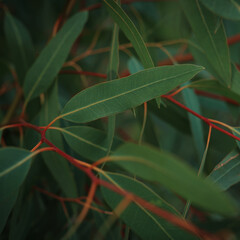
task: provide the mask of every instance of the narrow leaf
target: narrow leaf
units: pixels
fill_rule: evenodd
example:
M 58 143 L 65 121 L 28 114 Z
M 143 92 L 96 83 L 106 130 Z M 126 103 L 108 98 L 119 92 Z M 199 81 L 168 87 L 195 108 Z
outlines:
M 175 226 L 163 219 L 153 214 L 140 205 L 135 203 L 131 203 L 124 211 L 119 217 L 137 234 L 142 238 L 140 239 L 148 240 L 150 239 L 155 240 L 162 239 L 160 240 L 179 239 L 183 239 L 187 240 L 194 239 L 200 239 L 196 237 Z M 177 216 L 181 217 L 179 212 L 144 184 L 135 179 L 119 174 L 110 173 L 106 173 L 108 178 L 101 175 L 101 178 L 106 181 L 109 181 L 109 177 L 116 184 L 123 189 L 132 193 L 157 206 Z M 114 210 L 117 205 L 119 204 L 123 197 L 117 194 L 106 188 L 102 187 L 101 189 L 104 197 L 109 206 Z
M 108 80 L 112 80 L 118 78 L 119 58 L 119 39 L 118 41 L 119 35 L 119 29 L 116 23 L 115 22 L 113 30 L 111 47 L 109 64 L 108 69 Z M 107 140 L 108 142 L 108 148 L 107 155 L 110 153 L 114 137 L 115 132 L 116 116 L 117 115 L 113 115 L 108 117 L 108 127 L 107 132 L 108 136 Z
M 235 204 L 227 194 L 221 192 L 220 188 L 208 179 L 201 178 L 193 170 L 183 163 L 177 158 L 168 153 L 156 150 L 156 149 L 145 146 L 140 146 L 128 143 L 122 146 L 112 155 L 112 159 L 115 159 L 115 163 L 135 175 L 147 180 L 156 181 L 167 187 L 180 195 L 186 199 L 190 200 L 192 203 L 210 211 L 222 214 L 227 216 L 231 216 L 235 215 L 237 210 Z
M 23 182 L 27 174 L 30 167 L 30 161 L 33 154 L 26 150 L 12 147 L 7 147 L 9 148 L 4 148 L 0 149 L 0 210 L 1 214 L 0 223 L 0 232 L 2 232 L 8 217 L 12 209 L 17 198 L 19 188 Z
M 81 32 L 87 19 L 87 12 L 82 12 L 76 14 L 67 21 L 62 28 L 43 50 L 37 59 L 27 73 L 24 84 L 24 92 L 27 102 L 32 99 L 36 97 L 47 90 L 54 80 L 54 79 L 61 68 L 68 55 L 69 52 L 72 45 Z
M 104 2 L 110 14 L 124 33 L 125 33 L 126 37 L 129 39 L 133 46 L 140 59 L 142 64 L 143 64 L 144 68 L 149 68 L 154 67 L 154 65 L 152 59 L 144 42 L 142 37 L 138 31 L 134 24 L 131 20 L 123 10 L 115 1 L 109 0 L 104 0 Z
M 203 128 L 202 121 L 198 118 L 189 113 L 188 112 L 189 121 L 190 119 L 190 124 L 194 142 L 197 152 L 199 161 L 202 159 L 205 148 L 204 137 L 203 132 L 204 134 Z M 184 89 L 184 91 L 182 93 L 185 103 L 186 106 L 196 112 L 201 115 L 200 103 L 199 102 L 198 98 L 192 89 Z
M 209 177 L 210 178 L 215 182 L 224 190 L 226 190 L 235 184 L 239 182 L 240 182 L 240 155 L 239 151 L 235 149 L 236 150 L 231 151 L 220 163 L 216 165 Z
M 67 120 L 80 123 L 94 120 L 106 116 L 121 112 L 130 108 L 135 107 L 160 95 L 164 94 L 173 89 L 177 86 L 191 79 L 195 75 L 203 69 L 202 67 L 193 65 L 179 65 L 177 66 L 170 66 L 158 67 L 145 70 L 124 78 L 119 79 L 96 85 L 85 90 L 74 96 L 64 107 L 61 117 Z
M 107 155 L 108 151 L 109 143 L 107 134 L 103 131 L 86 126 L 75 126 L 73 127 L 69 127 L 62 129 L 61 130 L 62 133 L 66 141 L 73 150 L 81 156 L 85 158 L 90 160 L 95 161 Z M 122 141 L 116 138 L 113 139 L 112 148 L 113 150 L 122 143 Z
M 204 6 L 218 15 L 224 18 L 232 20 L 240 20 L 240 6 L 239 1 L 235 0 L 210 0 L 212 1 L 206 0 L 200 0 Z
M 185 13 L 194 33 L 196 40 L 198 44 L 202 49 L 207 60 L 217 74 L 220 82 L 224 85 L 229 87 L 231 84 L 231 66 L 230 61 L 229 50 L 227 44 L 225 30 L 222 22 L 220 22 L 220 26 L 216 29 L 217 23 L 217 18 L 210 12 L 200 5 L 199 0 L 180 0 L 183 7 Z
M 45 163 L 56 181 L 59 185 L 59 186 L 67 197 L 77 197 L 77 187 L 72 173 L 69 165 L 67 161 L 62 157 L 54 152 L 43 152 L 42 155 Z M 40 125 L 45 126 L 55 118 L 59 113 L 60 109 L 58 101 L 58 96 L 57 81 L 48 91 L 45 95 L 45 101 L 41 109 L 40 116 Z M 47 139 L 49 140 L 58 147 L 64 151 L 64 147 L 62 138 L 61 133 L 57 132 L 47 131 L 46 134 Z M 59 121 L 54 124 L 55 127 L 59 127 Z M 77 205 L 72 205 L 75 206 Z
M 4 23 L 4 29 L 9 51 L 11 54 L 11 59 L 13 62 L 15 66 L 19 81 L 22 85 L 26 73 L 32 63 L 34 59 L 34 50 L 32 41 L 29 33 L 27 29 L 19 20 L 14 17 L 8 12 L 6 12 Z
M 239 95 L 240 95 L 240 73 L 238 69 L 237 69 L 235 65 L 232 65 L 232 71 L 233 69 L 232 78 L 232 83 L 231 90 L 235 93 Z

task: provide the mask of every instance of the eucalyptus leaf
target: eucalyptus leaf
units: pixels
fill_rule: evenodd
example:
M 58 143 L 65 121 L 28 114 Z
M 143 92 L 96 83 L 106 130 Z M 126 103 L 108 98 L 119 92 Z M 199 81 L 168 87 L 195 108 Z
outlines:
M 27 102 L 32 99 L 38 96 L 49 88 L 53 82 L 56 76 L 61 68 L 69 53 L 71 47 L 74 42 L 81 32 L 83 28 L 88 16 L 87 12 L 81 12 L 76 14 L 67 21 L 62 28 L 52 40 L 48 44 L 42 51 L 27 73 L 26 77 L 24 81 L 24 94 Z
M 126 37 L 129 39 L 137 53 L 144 67 L 145 68 L 149 68 L 154 67 L 153 61 L 150 55 L 142 37 L 138 31 L 134 24 L 121 7 L 121 6 L 116 3 L 115 1 L 109 0 L 104 0 L 104 3 L 107 8 L 108 9 L 110 14 L 124 33 L 125 33 Z
M 226 36 L 223 24 L 221 20 L 218 26 L 218 19 L 212 13 L 207 10 L 200 4 L 198 0 L 180 0 L 184 11 L 187 17 L 188 21 L 191 26 L 198 45 L 199 45 L 203 52 L 202 54 L 204 55 L 207 61 L 205 67 L 206 65 L 206 69 L 210 65 L 211 67 L 217 75 L 219 81 L 225 86 L 231 87 L 231 68 L 229 50 L 227 44 Z
M 181 160 L 167 152 L 159 151 L 151 147 L 145 146 L 139 146 L 131 143 L 127 143 L 117 149 L 112 156 L 112 160 L 119 166 L 120 166 L 129 172 L 144 179 L 151 181 L 156 181 L 167 187 L 178 194 L 192 202 L 193 204 L 213 212 L 228 216 L 232 216 L 236 215 L 237 211 L 236 205 L 230 197 L 226 194 L 221 192 L 220 187 L 208 179 L 204 179 L 203 177 L 198 177 L 196 173 L 188 166 L 181 161 Z
M 8 217 L 13 207 L 18 195 L 19 188 L 23 182 L 27 174 L 30 167 L 30 164 L 33 153 L 30 152 L 24 149 L 17 148 L 11 147 L 1 148 L 0 151 L 0 210 L 1 214 L 0 223 L 0 232 L 2 232 Z
M 6 11 L 6 13 L 4 23 L 4 29 L 6 38 L 8 45 L 9 51 L 11 54 L 11 59 L 13 62 L 20 82 L 22 85 L 24 80 L 25 76 L 25 75 L 32 63 L 34 59 L 34 49 L 30 34 L 29 33 L 27 29 L 18 19 L 13 16 L 12 16 L 10 12 Z
M 81 123 L 95 120 L 99 118 L 112 115 L 137 106 L 156 97 L 166 93 L 181 84 L 189 80 L 204 68 L 194 65 L 179 65 L 177 66 L 171 66 L 157 67 L 144 70 L 130 76 L 95 85 L 82 91 L 76 95 L 66 104 L 61 113 L 60 117 L 73 122 Z
M 108 150 L 109 144 L 108 135 L 104 132 L 100 130 L 91 127 L 85 126 L 72 126 L 74 127 L 69 127 L 62 129 L 61 130 L 62 133 L 66 141 L 73 150 L 81 156 L 85 158 L 90 160 L 95 161 L 107 155 L 108 154 Z M 113 140 L 112 147 L 113 150 L 122 143 L 122 141 L 115 137 Z
M 155 240 L 156 239 L 166 240 L 183 239 L 187 240 L 200 239 L 186 232 L 180 228 L 173 225 L 167 221 L 155 215 L 147 210 L 142 206 L 138 204 L 133 202 L 127 207 L 119 217 L 142 239 L 146 240 L 150 239 Z M 102 179 L 111 183 L 110 179 L 116 184 L 123 189 L 130 192 L 159 207 L 181 218 L 180 213 L 172 206 L 159 196 L 147 186 L 141 182 L 133 178 L 128 177 L 120 174 L 105 172 L 107 176 L 101 175 Z M 101 190 L 106 201 L 113 211 L 121 201 L 124 198 L 118 194 L 113 192 L 105 187 L 101 187 Z
M 226 190 L 232 186 L 240 181 L 240 155 L 239 150 L 235 149 L 229 153 L 222 161 L 217 164 L 209 176 L 212 180 L 218 184 L 224 190 Z
M 45 163 L 54 178 L 65 195 L 67 197 L 77 197 L 77 186 L 70 167 L 66 159 L 54 152 L 43 152 L 42 155 Z M 60 108 L 58 100 L 58 87 L 56 82 L 50 88 L 45 95 L 45 101 L 41 109 L 40 115 L 39 117 L 41 126 L 46 126 L 48 124 L 59 114 Z M 64 150 L 64 146 L 62 137 L 60 132 L 56 131 L 55 132 L 51 131 L 47 131 L 46 134 L 47 139 L 57 146 L 60 149 Z M 60 127 L 59 122 L 57 122 L 52 126 L 56 127 Z M 73 204 L 73 210 L 76 210 L 77 205 Z

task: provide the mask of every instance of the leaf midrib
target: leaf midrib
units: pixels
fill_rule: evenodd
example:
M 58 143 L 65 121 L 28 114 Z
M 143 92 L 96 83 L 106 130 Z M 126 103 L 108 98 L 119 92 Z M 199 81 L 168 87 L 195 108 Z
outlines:
M 157 84 L 160 82 L 166 81 L 170 79 L 182 76 L 192 72 L 196 72 L 196 68 L 195 70 L 188 71 L 183 74 L 179 74 L 171 77 L 165 78 L 152 82 L 145 84 L 141 86 L 119 94 L 113 96 L 90 104 L 72 111 L 64 114 L 60 115 L 61 118 L 63 118 L 67 116 L 83 110 L 90 107 L 100 104 L 107 101 L 112 100 L 119 97 L 123 96 L 146 87 L 148 87 L 152 85 Z
M 57 48 L 51 57 L 48 62 L 45 66 L 41 73 L 37 79 L 37 80 L 29 93 L 27 99 L 30 99 L 39 83 L 53 61 L 59 51 L 59 50 L 62 46 L 67 38 L 68 38 L 72 31 L 75 27 L 75 25 L 79 24 L 77 21 L 69 30 L 64 36 L 60 42 Z
M 143 40 L 142 39 L 141 35 L 136 31 L 135 32 L 136 34 L 135 34 L 134 33 L 130 27 L 124 19 L 106 0 L 103 1 L 113 10 L 126 25 L 126 26 L 132 34 L 132 38 L 133 37 L 135 41 L 138 46 L 139 52 L 141 52 L 141 54 L 145 60 L 144 67 L 145 65 L 145 69 L 147 67 L 146 64 L 148 64 L 148 60 L 149 62 L 152 68 L 153 66 L 154 68 L 154 65 L 152 61 L 152 58 L 151 58 L 149 53 Z M 141 39 L 143 46 L 144 44 L 144 49 L 147 50 L 143 52 L 143 48 L 141 48 L 140 44 L 137 38 L 136 39 L 136 35 L 137 33 L 138 37 Z M 132 24 L 133 29 L 136 30 L 135 28 L 135 27 L 132 23 L 133 22 L 129 22 Z M 145 56 L 148 56 L 148 59 L 145 58 Z

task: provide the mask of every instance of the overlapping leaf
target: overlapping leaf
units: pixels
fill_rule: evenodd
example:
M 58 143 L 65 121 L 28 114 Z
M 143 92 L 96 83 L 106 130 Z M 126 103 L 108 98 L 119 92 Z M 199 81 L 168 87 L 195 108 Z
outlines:
M 131 203 L 123 212 L 120 217 L 131 229 L 143 239 L 147 240 L 150 239 L 155 240 L 159 239 L 163 240 L 176 239 L 183 239 L 187 240 L 194 239 L 200 239 L 194 236 L 175 226 L 163 219 L 153 214 L 140 205 L 135 203 Z M 179 217 L 181 217 L 179 212 L 173 207 L 144 184 L 135 179 L 119 174 L 110 173 L 106 173 L 108 177 L 107 179 L 101 174 L 102 180 L 109 181 L 109 177 L 116 184 L 123 189 L 132 193 L 157 206 Z M 105 199 L 109 206 L 114 210 L 123 198 L 123 197 L 103 187 L 102 188 L 102 192 Z
M 137 145 L 129 143 L 122 146 L 116 150 L 112 156 L 112 160 L 118 165 L 135 175 L 151 181 L 156 181 L 169 188 L 194 204 L 213 212 L 216 212 L 228 216 L 236 215 L 237 210 L 236 206 L 229 196 L 221 192 L 220 188 L 212 182 L 201 177 L 197 177 L 196 173 L 183 163 L 179 159 L 168 153 L 158 151 L 150 147 Z
M 232 20 L 240 20 L 240 2 L 237 0 L 210 0 L 212 1 L 206 0 L 200 0 L 208 9 L 212 11 L 218 15 L 223 17 L 224 18 Z
M 67 103 L 62 111 L 61 116 L 62 117 L 67 120 L 80 123 L 94 120 L 102 117 L 111 115 L 139 105 L 156 97 L 166 93 L 181 84 L 191 79 L 195 75 L 203 69 L 202 67 L 194 65 L 179 65 L 177 66 L 170 66 L 158 67 L 145 70 L 124 78 L 119 79 L 96 85 L 83 91 L 76 95 Z
M 207 67 L 205 68 L 217 77 L 220 82 L 224 85 L 230 87 L 231 83 L 231 66 L 230 62 L 229 49 L 228 49 L 225 31 L 221 21 L 218 25 L 217 19 L 212 13 L 207 10 L 200 4 L 198 0 L 181 0 L 181 2 L 183 9 L 192 28 L 197 43 L 200 47 L 201 51 L 196 52 L 197 48 L 193 53 L 194 57 L 198 58 L 198 54 L 201 61 L 200 63 Z
M 211 174 L 208 176 L 215 182 L 219 185 L 220 185 L 223 190 L 226 190 L 232 186 L 240 181 L 240 155 L 239 150 L 235 149 L 228 154 L 213 170 Z
M 202 122 L 200 119 L 195 116 L 191 115 L 193 114 L 188 113 L 188 115 L 190 122 L 191 129 L 194 141 L 198 156 L 199 161 L 202 159 L 205 147 L 204 140 L 204 134 Z M 186 106 L 199 114 L 201 114 L 201 110 L 200 105 L 198 98 L 192 89 L 184 89 L 184 91 L 182 92 L 185 103 Z
M 74 42 L 81 32 L 87 19 L 87 12 L 82 12 L 76 14 L 67 21 L 62 28 L 43 50 L 37 59 L 27 73 L 24 83 L 24 92 L 26 100 L 28 101 L 36 97 L 40 94 L 46 91 L 52 83 L 67 57 L 71 47 Z
M 54 152 L 43 152 L 42 155 L 45 163 L 61 189 L 67 197 L 77 197 L 77 187 L 73 176 L 68 163 L 64 158 Z M 57 83 L 55 83 L 47 92 L 45 95 L 45 101 L 42 107 L 40 114 L 40 125 L 45 126 L 49 123 L 58 115 L 60 110 L 58 100 L 58 94 Z M 51 142 L 64 151 L 64 146 L 62 137 L 60 132 L 56 131 L 55 132 L 47 131 L 46 136 Z M 59 127 L 59 121 L 54 124 L 55 127 Z M 76 210 L 76 205 L 74 205 L 74 206 Z
M 7 147 L 9 148 L 4 148 L 0 149 L 0 210 L 1 214 L 0 223 L 0 232 L 2 231 L 9 215 L 12 208 L 17 198 L 19 188 L 23 182 L 27 174 L 30 167 L 30 161 L 33 154 L 26 150 L 12 147 Z
M 123 10 L 115 1 L 109 0 L 104 0 L 105 5 L 108 9 L 110 14 L 124 33 L 125 33 L 126 37 L 129 39 L 138 55 L 144 67 L 145 68 L 149 68 L 154 67 L 154 65 L 152 59 L 144 42 L 142 37 L 135 26 L 131 20 Z
M 6 12 L 4 24 L 4 28 L 5 34 L 7 41 L 8 47 L 11 54 L 12 60 L 15 66 L 19 81 L 22 84 L 26 73 L 32 63 L 34 59 L 34 50 L 31 38 L 29 33 L 25 26 L 17 19 L 14 17 L 8 12 Z
M 108 151 L 109 143 L 107 134 L 103 131 L 86 126 L 75 126 L 71 127 L 68 127 L 60 130 L 63 134 L 65 139 L 71 148 L 77 153 L 81 156 L 85 158 L 90 160 L 95 161 L 107 155 Z M 114 138 L 113 141 L 112 145 L 112 149 L 114 149 L 122 143 L 122 141 L 117 138 Z

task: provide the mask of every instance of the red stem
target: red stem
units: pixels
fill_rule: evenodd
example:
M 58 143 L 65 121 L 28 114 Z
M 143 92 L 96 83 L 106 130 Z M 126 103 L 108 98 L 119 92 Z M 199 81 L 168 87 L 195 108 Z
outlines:
M 199 95 L 215 99 L 221 100 L 229 103 L 235 105 L 240 106 L 240 103 L 234 100 L 230 99 L 226 97 L 211 93 L 206 92 L 201 90 L 195 90 L 195 93 Z
M 106 79 L 107 77 L 107 75 L 105 74 L 92 72 L 84 71 L 68 70 L 61 70 L 60 73 L 63 74 L 73 74 L 80 75 L 93 76 Z
M 211 122 L 208 118 L 206 118 L 199 114 L 195 112 L 189 108 L 179 102 L 171 97 L 167 95 L 162 95 L 162 97 L 167 99 L 174 103 L 185 110 L 197 117 L 205 122 L 210 126 L 211 126 L 221 132 L 239 141 L 240 141 L 240 138 L 232 134 L 221 128 L 217 126 L 212 123 Z

